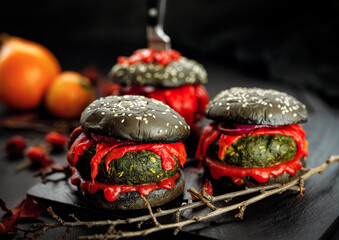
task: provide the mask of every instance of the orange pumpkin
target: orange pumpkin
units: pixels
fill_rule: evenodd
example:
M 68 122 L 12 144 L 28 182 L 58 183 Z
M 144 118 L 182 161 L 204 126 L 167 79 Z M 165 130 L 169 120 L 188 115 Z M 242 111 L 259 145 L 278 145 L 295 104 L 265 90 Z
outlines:
M 10 37 L 3 40 L 0 51 L 0 99 L 2 103 L 10 109 L 21 110 L 30 110 L 38 107 L 42 101 L 47 90 L 55 78 L 61 71 L 60 66 L 55 56 L 45 47 L 37 43 L 16 37 Z
M 95 98 L 95 93 L 93 88 L 89 79 L 79 73 L 71 71 L 66 71 L 57 76 L 48 91 L 46 95 L 46 107 L 50 114 L 58 117 L 65 118 L 78 118 L 85 107 L 91 103 Z

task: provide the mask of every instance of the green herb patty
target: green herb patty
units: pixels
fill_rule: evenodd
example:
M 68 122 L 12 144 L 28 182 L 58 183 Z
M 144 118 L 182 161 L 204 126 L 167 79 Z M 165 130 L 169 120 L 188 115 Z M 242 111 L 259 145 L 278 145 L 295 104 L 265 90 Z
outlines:
M 208 155 L 214 158 L 219 160 L 224 163 L 234 166 L 238 166 L 246 168 L 261 167 L 266 167 L 276 165 L 287 161 L 292 159 L 295 155 L 297 150 L 297 145 L 293 138 L 289 136 L 277 134 L 275 135 L 248 135 L 243 137 L 239 139 L 234 143 L 226 148 L 225 153 L 224 159 L 218 159 L 219 141 L 220 138 L 218 138 L 209 146 L 208 151 Z
M 180 164 L 178 160 L 174 157 L 177 161 L 172 170 L 165 171 L 162 167 L 162 161 L 161 157 L 151 151 L 145 150 L 137 151 L 128 152 L 118 159 L 115 159 L 110 162 L 108 171 L 106 170 L 105 161 L 106 155 L 100 162 L 98 168 L 98 174 L 94 181 L 102 183 L 110 184 L 131 185 L 129 186 L 158 182 L 159 180 L 173 176 L 179 169 Z M 91 171 L 90 162 L 95 153 L 95 145 L 93 145 L 86 149 L 83 155 L 79 157 L 76 166 L 82 177 L 87 180 L 91 179 L 90 175 Z

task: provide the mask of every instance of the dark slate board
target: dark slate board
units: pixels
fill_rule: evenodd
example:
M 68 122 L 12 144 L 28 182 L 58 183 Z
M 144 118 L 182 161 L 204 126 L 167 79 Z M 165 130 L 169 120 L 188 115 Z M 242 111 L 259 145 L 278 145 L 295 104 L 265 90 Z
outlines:
M 303 197 L 295 193 L 287 192 L 267 198 L 248 207 L 245 213 L 244 220 L 238 220 L 233 217 L 237 212 L 228 213 L 208 221 L 187 226 L 182 230 L 197 236 L 216 239 L 316 239 L 329 237 L 339 227 L 339 165 L 335 164 L 319 175 L 315 175 L 306 181 L 306 191 Z M 311 94 L 304 92 L 293 93 L 307 105 L 310 113 L 309 122 L 304 125 L 309 143 L 309 157 L 307 161 L 308 167 L 315 167 L 323 163 L 329 155 L 335 155 L 339 153 L 339 115 L 328 109 L 324 103 Z M 61 181 L 56 183 L 38 184 L 29 189 L 28 195 L 56 204 L 77 209 L 102 213 L 117 217 L 129 217 L 134 213 L 118 212 L 102 212 L 97 209 L 90 208 L 78 198 L 74 188 L 67 181 Z M 189 173 L 194 167 L 187 167 L 185 171 L 186 187 L 194 187 L 200 190 L 204 175 L 202 170 L 197 173 Z M 195 215 L 201 215 L 211 211 L 204 207 L 193 211 L 187 210 L 182 214 L 182 218 L 190 218 Z M 183 200 L 187 200 L 190 196 L 186 193 L 172 205 L 178 205 Z M 217 184 L 213 186 L 217 192 L 230 191 Z

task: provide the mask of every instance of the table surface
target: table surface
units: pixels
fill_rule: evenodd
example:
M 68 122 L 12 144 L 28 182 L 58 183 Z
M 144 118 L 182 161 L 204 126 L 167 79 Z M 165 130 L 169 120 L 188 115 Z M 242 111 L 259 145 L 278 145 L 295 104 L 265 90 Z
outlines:
M 181 239 L 191 237 L 193 233 L 197 239 L 226 239 L 250 239 L 254 238 L 267 239 L 303 239 L 339 239 L 339 228 L 339 167 L 336 163 L 327 169 L 320 175 L 315 175 L 306 181 L 306 191 L 303 197 L 296 194 L 286 193 L 268 198 L 248 207 L 243 221 L 235 220 L 233 213 L 224 215 L 206 223 L 192 225 L 185 228 L 176 238 Z M 331 108 L 317 96 L 313 93 L 297 86 L 288 86 L 250 78 L 219 66 L 206 66 L 209 73 L 209 82 L 206 87 L 212 99 L 220 90 L 235 86 L 240 86 L 272 88 L 290 93 L 306 104 L 309 111 L 309 120 L 304 126 L 309 144 L 309 157 L 307 161 L 307 167 L 316 167 L 325 161 L 329 155 L 339 155 L 339 110 Z M 31 176 L 36 172 L 32 168 L 18 172 L 14 172 L 14 167 L 20 164 L 24 160 L 8 160 L 3 150 L 0 153 L 0 197 L 6 201 L 9 207 L 14 207 L 25 197 L 28 189 L 41 181 Z M 11 130 L 0 128 L 0 146 L 4 145 L 5 141 L 10 137 L 18 134 L 22 135 L 32 143 L 38 141 L 42 142 L 44 134 L 40 132 Z M 186 187 L 197 186 L 201 180 L 198 175 L 186 175 Z M 40 239 L 50 239 L 63 234 L 63 229 L 48 231 Z M 81 228 L 75 228 L 67 239 L 72 239 L 85 234 L 90 230 Z M 62 163 L 66 162 L 66 151 L 52 156 L 56 161 Z M 158 234 L 147 236 L 147 239 L 172 238 L 170 234 Z M 48 216 L 42 215 L 40 219 L 47 222 L 52 221 Z M 5 111 L 0 109 L 0 116 L 6 115 Z M 190 213 L 185 213 L 183 217 L 189 217 Z M 21 238 L 22 234 L 18 234 L 15 238 Z M 201 213 L 208 211 L 208 209 L 202 209 Z

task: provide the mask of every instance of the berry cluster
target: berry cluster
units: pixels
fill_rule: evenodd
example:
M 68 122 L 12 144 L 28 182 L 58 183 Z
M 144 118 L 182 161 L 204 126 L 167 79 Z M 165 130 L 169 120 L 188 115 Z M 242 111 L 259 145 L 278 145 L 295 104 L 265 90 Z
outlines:
M 177 61 L 180 59 L 181 55 L 178 51 L 172 49 L 170 50 L 164 50 L 144 49 L 140 49 L 136 51 L 129 57 L 119 57 L 118 59 L 118 63 L 121 64 L 125 64 L 132 65 L 136 63 L 142 62 L 147 63 L 155 63 L 166 66 L 167 65 L 173 61 Z
M 39 166 L 42 170 L 49 170 L 53 167 L 58 166 L 54 161 L 49 155 L 50 151 L 64 148 L 67 140 L 66 136 L 53 131 L 46 134 L 45 139 L 45 145 L 38 145 L 32 146 L 28 148 L 25 155 L 26 146 L 26 139 L 21 136 L 14 136 L 9 139 L 5 144 L 5 150 L 9 158 L 10 157 L 19 157 L 24 155 L 27 157 L 27 161 L 22 164 L 15 169 L 20 170 L 28 166 L 33 165 Z

